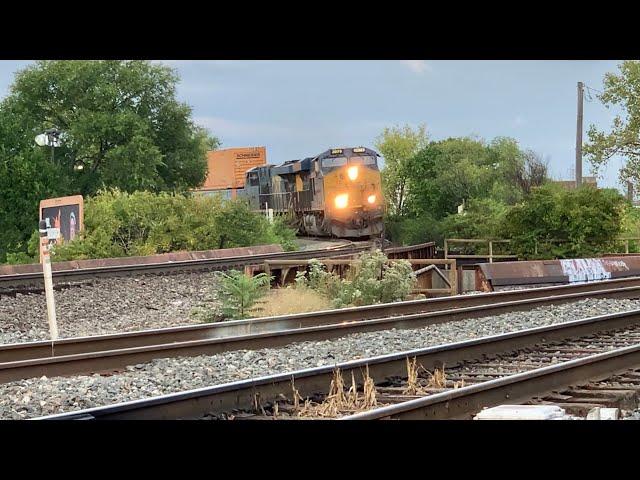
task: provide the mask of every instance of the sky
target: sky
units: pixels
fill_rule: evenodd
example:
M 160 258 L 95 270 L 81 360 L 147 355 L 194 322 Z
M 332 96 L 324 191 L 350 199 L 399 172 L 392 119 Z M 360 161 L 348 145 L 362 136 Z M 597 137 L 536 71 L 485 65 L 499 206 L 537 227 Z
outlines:
M 488 61 L 372 60 L 310 61 L 235 61 L 161 60 L 176 69 L 181 79 L 178 88 L 178 98 L 193 107 L 194 120 L 222 140 L 222 148 L 249 146 L 267 146 L 267 162 L 274 164 L 314 155 L 331 148 L 342 146 L 374 146 L 375 139 L 385 127 L 408 124 L 414 127 L 425 123 L 432 140 L 469 135 L 489 140 L 499 136 L 514 137 L 523 149 L 532 149 L 548 160 L 551 175 L 557 179 L 573 179 L 575 159 L 577 82 L 582 81 L 589 87 L 602 91 L 603 74 L 617 71 L 618 61 Z M 590 123 L 607 131 L 616 112 L 605 108 L 591 92 L 591 102 L 586 95 L 584 106 L 584 139 Z M 0 98 L 7 94 L 15 71 L 28 65 L 29 61 L 4 61 L 0 62 Z M 598 179 L 598 185 L 621 188 L 617 176 L 624 159 L 614 158 Z M 582 175 L 590 175 L 590 165 L 585 161 Z

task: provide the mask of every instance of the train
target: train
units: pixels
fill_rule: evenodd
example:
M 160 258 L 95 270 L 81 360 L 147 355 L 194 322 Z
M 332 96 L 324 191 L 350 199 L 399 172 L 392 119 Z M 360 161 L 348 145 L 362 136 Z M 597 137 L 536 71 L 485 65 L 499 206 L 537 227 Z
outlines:
M 331 148 L 315 156 L 297 160 L 287 161 L 279 165 L 261 165 L 252 167 L 245 172 L 243 188 L 238 190 L 238 197 L 246 199 L 253 209 L 264 211 L 272 209 L 275 214 L 287 214 L 296 222 L 299 233 L 317 236 L 328 236 L 346 238 L 378 237 L 384 234 L 384 204 L 378 160 L 379 154 L 374 150 L 364 147 Z

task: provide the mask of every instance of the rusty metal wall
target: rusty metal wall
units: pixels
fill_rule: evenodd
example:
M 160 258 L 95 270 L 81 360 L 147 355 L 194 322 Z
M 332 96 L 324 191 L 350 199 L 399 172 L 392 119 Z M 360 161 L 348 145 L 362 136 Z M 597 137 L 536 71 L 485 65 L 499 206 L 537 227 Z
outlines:
M 436 250 L 435 241 L 403 247 L 391 247 L 384 250 L 385 255 L 391 259 L 427 259 L 436 258 Z
M 640 276 L 640 256 L 614 256 L 603 258 L 569 259 L 557 260 L 522 261 L 479 264 L 476 277 L 476 284 L 479 290 L 489 290 L 497 286 L 559 283 L 582 283 L 590 281 Z

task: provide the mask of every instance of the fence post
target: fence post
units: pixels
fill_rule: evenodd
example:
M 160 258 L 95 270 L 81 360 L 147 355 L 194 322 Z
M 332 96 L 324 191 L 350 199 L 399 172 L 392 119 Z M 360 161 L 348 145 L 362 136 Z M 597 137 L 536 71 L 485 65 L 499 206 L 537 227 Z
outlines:
M 444 242 L 444 259 L 447 259 L 448 257 L 448 241 L 445 237 Z
M 458 282 L 457 267 L 457 263 L 455 259 L 453 259 L 450 268 L 451 275 L 450 279 L 451 287 L 451 295 L 457 295 L 458 291 Z
M 493 261 L 493 247 L 492 249 L 493 244 L 492 240 L 489 240 L 489 262 L 492 263 Z
M 625 253 L 628 254 L 629 252 L 629 241 L 627 238 L 625 241 Z
M 268 278 L 272 277 L 271 276 L 271 270 L 269 261 L 265 261 L 264 264 L 264 271 L 267 275 Z

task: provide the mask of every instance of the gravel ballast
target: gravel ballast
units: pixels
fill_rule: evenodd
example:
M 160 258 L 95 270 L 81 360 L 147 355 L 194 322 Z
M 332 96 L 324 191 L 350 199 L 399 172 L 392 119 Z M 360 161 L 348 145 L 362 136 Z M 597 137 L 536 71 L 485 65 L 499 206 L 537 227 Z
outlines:
M 22 419 L 82 409 L 257 377 L 391 353 L 563 322 L 603 314 L 631 310 L 640 308 L 640 300 L 620 299 L 588 299 L 568 304 L 537 308 L 529 311 L 508 313 L 490 317 L 464 320 L 409 330 L 392 330 L 354 334 L 338 339 L 314 342 L 303 342 L 276 349 L 246 350 L 234 351 L 208 356 L 167 358 L 127 367 L 126 371 L 108 376 L 90 375 L 83 376 L 28 379 L 0 385 L 0 419 Z
M 215 286 L 214 272 L 194 272 L 168 275 L 146 275 L 142 276 L 96 279 L 92 283 L 55 290 L 56 312 L 59 334 L 61 338 L 104 334 L 194 324 L 201 321 L 190 316 L 191 308 L 201 303 Z M 45 296 L 43 292 L 30 294 L 0 295 L 0 344 L 14 343 L 49 339 Z

